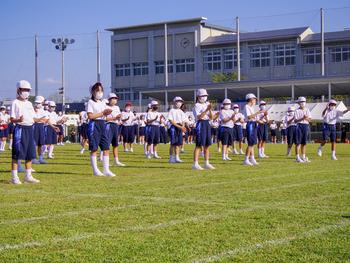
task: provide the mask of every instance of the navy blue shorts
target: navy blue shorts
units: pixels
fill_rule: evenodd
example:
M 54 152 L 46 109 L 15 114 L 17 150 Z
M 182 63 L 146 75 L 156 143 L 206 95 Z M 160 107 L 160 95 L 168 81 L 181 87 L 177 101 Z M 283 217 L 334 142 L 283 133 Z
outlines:
M 38 147 L 39 146 L 45 145 L 45 136 L 44 127 L 44 123 L 35 123 L 34 126 L 34 137 L 35 143 Z
M 284 137 L 287 135 L 286 129 L 281 129 L 281 136 Z
M 33 140 L 34 135 L 34 131 L 33 126 L 25 126 L 19 125 L 17 124 L 14 129 L 13 143 L 12 148 L 12 159 L 17 160 L 24 160 L 28 161 L 31 160 L 36 159 L 36 147 L 34 139 Z
M 57 143 L 57 134 L 55 130 L 50 126 L 47 126 L 47 128 L 45 140 L 45 144 L 50 145 L 58 144 Z
M 7 126 L 7 128 L 0 130 L 0 137 L 3 138 L 7 138 L 9 134 L 9 129 Z
M 88 125 L 87 123 L 83 123 L 81 126 L 80 131 L 80 133 L 83 139 L 87 139 L 88 137 L 87 135 Z
M 211 128 L 211 135 L 213 136 L 217 136 L 218 130 L 218 128 L 212 127 Z
M 211 127 L 208 120 L 198 120 L 196 124 L 196 133 L 195 131 L 196 137 L 196 147 L 206 146 L 210 146 L 212 143 L 211 137 L 212 137 L 211 131 Z
M 123 126 L 122 129 L 123 142 L 126 143 L 133 143 L 135 138 L 135 133 L 134 126 Z
M 145 127 L 139 127 L 139 136 L 145 136 Z
M 265 143 L 268 139 L 268 125 L 266 124 L 258 124 L 257 129 L 257 136 L 259 141 L 265 141 Z
M 291 125 L 293 126 L 289 126 L 286 131 L 287 133 L 287 144 L 290 145 L 297 144 L 297 139 L 296 141 L 297 135 L 297 126 L 295 125 Z
M 238 141 L 238 142 L 242 141 L 243 137 L 243 130 L 241 125 L 235 125 L 233 129 L 233 139 L 234 141 Z
M 9 123 L 9 134 L 13 134 L 14 130 L 15 124 L 14 125 L 11 121 L 11 123 Z
M 88 125 L 88 130 L 89 150 L 92 151 L 97 151 L 99 146 L 102 151 L 109 150 L 109 146 L 107 134 L 105 131 L 105 120 L 90 120 L 89 124 Z
M 247 136 L 247 140 L 248 146 L 253 146 L 257 144 L 257 126 L 256 122 L 250 121 L 247 122 L 246 130 Z
M 155 145 L 159 144 L 160 140 L 160 127 L 155 125 L 150 125 L 148 129 L 147 144 L 149 145 L 153 144 Z
M 271 134 L 272 138 L 274 136 L 276 136 L 276 129 L 271 129 Z
M 308 138 L 309 134 L 309 126 L 308 124 L 304 124 L 298 123 L 297 126 L 297 132 L 296 144 L 306 145 L 307 143 Z
M 233 142 L 233 128 L 225 127 L 226 126 L 221 126 L 220 129 L 220 134 L 222 145 L 231 145 Z
M 160 126 L 159 128 L 160 132 L 160 143 L 162 143 L 166 144 L 168 141 L 168 136 L 166 128 L 164 126 Z
M 57 125 L 56 127 L 60 128 L 59 129 L 58 135 L 61 136 L 65 135 L 64 134 L 64 130 L 63 125 Z
M 183 134 L 182 129 L 180 129 L 176 127 L 173 125 L 172 124 L 169 130 L 170 140 L 171 145 L 179 146 L 183 144 Z
M 113 147 L 117 147 L 118 146 L 119 130 L 119 125 L 118 125 L 115 123 L 108 122 L 107 124 L 106 122 L 106 131 L 108 139 L 108 144 L 110 145 L 111 143 Z
M 323 123 L 323 127 L 322 132 L 324 142 L 325 141 L 330 140 L 330 142 L 336 142 L 336 126 L 334 123 L 333 125 L 331 124 Z

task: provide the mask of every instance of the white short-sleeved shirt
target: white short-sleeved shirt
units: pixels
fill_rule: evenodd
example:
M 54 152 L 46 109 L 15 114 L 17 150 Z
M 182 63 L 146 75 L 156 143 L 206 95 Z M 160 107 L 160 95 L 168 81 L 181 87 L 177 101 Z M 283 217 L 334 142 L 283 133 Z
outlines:
M 240 112 L 239 112 L 235 114 L 235 120 L 236 120 L 234 124 L 238 126 L 241 126 L 242 125 L 241 120 L 244 120 L 244 115 Z
M 40 119 L 41 118 L 45 118 L 46 120 L 49 119 L 49 113 L 42 108 L 41 109 L 37 109 L 36 113 L 35 111 L 36 117 L 36 118 Z
M 119 106 L 115 105 L 113 106 L 109 106 L 107 105 L 106 107 L 112 110 L 111 114 L 108 115 L 107 118 L 114 118 L 120 114 L 121 113 L 120 110 Z M 109 120 L 111 121 L 107 121 L 109 122 L 118 124 L 120 122 L 117 120 Z
M 287 128 L 291 126 L 295 126 L 296 124 L 294 120 L 289 124 L 287 123 L 290 121 L 294 118 L 295 114 L 294 113 L 291 115 L 286 114 L 284 118 L 285 123 L 286 127 Z
M 0 112 L 0 124 L 8 124 L 9 122 L 10 116 L 8 114 Z
M 343 116 L 343 112 L 339 110 L 334 109 L 332 110 L 328 109 L 325 114 L 323 118 L 323 121 L 328 124 L 332 125 L 336 124 L 337 120 L 341 117 Z
M 184 112 L 180 109 L 171 109 L 169 112 L 168 116 L 168 120 L 171 121 L 172 121 L 178 124 L 182 124 L 182 123 L 187 121 L 188 120 L 187 117 Z
M 80 114 L 81 118 L 81 124 L 86 123 L 88 122 L 88 118 L 87 113 L 86 111 L 82 111 Z
M 106 103 L 100 100 L 95 101 L 91 99 L 88 102 L 87 109 L 87 113 L 100 113 L 104 111 L 107 107 Z M 105 116 L 101 116 L 101 117 L 96 118 L 96 120 L 105 120 Z
M 264 113 L 259 113 L 256 117 L 257 120 L 262 121 L 265 123 L 267 123 L 269 120 L 269 118 L 267 114 L 266 117 Z
M 275 123 L 271 123 L 270 125 L 270 129 L 273 130 L 277 129 L 277 124 Z
M 287 124 L 284 122 L 282 122 L 280 127 L 282 130 L 287 128 Z
M 311 113 L 309 109 L 307 108 L 302 109 L 300 108 L 295 111 L 295 119 L 298 120 L 304 117 L 305 116 L 309 117 L 310 119 L 311 117 Z M 309 121 L 305 120 L 303 120 L 297 123 L 305 124 L 309 124 Z
M 248 116 L 250 116 L 256 113 L 254 109 L 254 106 L 249 106 L 247 103 L 245 106 L 245 120 L 248 121 L 256 121 L 256 117 L 252 119 L 248 119 Z
M 242 125 L 242 129 L 246 129 L 247 123 L 248 122 L 244 122 Z
M 232 128 L 234 127 L 234 123 L 232 119 L 229 121 L 225 123 L 224 124 L 223 120 L 228 118 L 232 118 L 233 114 L 234 116 L 234 111 L 231 109 L 227 110 L 223 109 L 220 112 L 220 117 L 219 117 L 221 121 L 221 126 L 225 127 Z
M 133 112 L 132 111 L 126 112 L 128 111 L 123 111 L 122 114 L 122 120 L 128 119 L 124 122 L 123 121 L 123 125 L 126 126 L 132 126 L 133 124 L 133 123 L 135 116 Z
M 35 112 L 32 103 L 27 100 L 23 101 L 16 99 L 12 102 L 10 118 L 19 119 L 22 115 L 23 117 L 23 121 L 18 123 L 17 124 L 25 126 L 29 126 L 33 125 L 35 116 Z
M 141 127 L 145 127 L 146 125 L 146 123 L 144 119 L 143 120 L 139 120 L 139 126 Z
M 207 103 L 196 103 L 193 109 L 193 114 L 195 118 L 196 121 L 198 121 L 198 116 L 206 110 L 209 104 L 209 102 L 205 102 Z M 209 112 L 207 112 L 207 114 L 203 116 L 202 120 L 208 120 L 210 119 L 209 114 Z
M 55 111 L 53 111 L 49 113 L 49 122 L 54 125 L 57 125 L 58 120 L 59 122 L 59 117 Z
M 154 121 L 151 123 L 149 123 L 149 125 L 153 125 L 158 126 L 160 125 L 161 114 L 158 112 L 154 112 L 150 110 L 146 115 L 146 119 L 147 121 L 152 120 L 156 118 L 158 115 L 158 118 Z

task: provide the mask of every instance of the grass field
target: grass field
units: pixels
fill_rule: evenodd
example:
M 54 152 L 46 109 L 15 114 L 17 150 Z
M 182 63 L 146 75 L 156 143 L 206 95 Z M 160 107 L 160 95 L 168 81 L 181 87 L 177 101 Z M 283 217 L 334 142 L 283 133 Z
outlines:
M 55 158 L 47 165 L 35 165 L 36 177 L 42 181 L 39 185 L 10 185 L 9 152 L 0 154 L 0 262 L 216 262 L 350 262 L 350 145 L 338 145 L 338 161 L 331 161 L 329 146 L 325 148 L 323 158 L 316 157 L 316 145 L 309 145 L 311 164 L 296 164 L 293 158 L 285 158 L 285 145 L 267 145 L 266 152 L 271 158 L 262 160 L 259 167 L 245 167 L 241 165 L 243 156 L 235 157 L 233 161 L 224 162 L 212 146 L 212 163 L 218 168 L 213 171 L 191 171 L 193 146 L 188 146 L 183 156 L 184 164 L 167 164 L 168 146 L 161 145 L 159 152 L 163 160 L 146 160 L 143 155 L 142 146 L 137 146 L 134 154 L 121 153 L 120 159 L 128 166 L 122 168 L 112 167 L 118 176 L 111 178 L 92 176 L 88 154 L 79 155 L 79 145 L 68 145 L 55 148 Z

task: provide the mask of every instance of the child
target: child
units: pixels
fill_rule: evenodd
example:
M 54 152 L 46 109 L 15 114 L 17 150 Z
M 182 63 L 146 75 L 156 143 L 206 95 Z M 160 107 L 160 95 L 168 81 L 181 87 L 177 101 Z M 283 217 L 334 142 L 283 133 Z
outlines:
M 16 84 L 17 92 L 17 98 L 12 102 L 11 111 L 10 117 L 12 122 L 16 124 L 14 130 L 12 153 L 12 184 L 22 184 L 18 176 L 18 160 L 25 160 L 25 182 L 32 183 L 39 183 L 40 181 L 34 178 L 31 173 L 32 171 L 32 160 L 36 158 L 35 143 L 33 139 L 34 135 L 33 129 L 33 125 L 36 120 L 33 105 L 28 100 L 31 88 L 31 86 L 29 82 L 25 80 L 21 80 Z
M 157 145 L 159 144 L 160 140 L 160 128 L 159 128 L 162 116 L 158 111 L 158 102 L 156 101 L 152 101 L 150 107 L 151 105 L 151 110 L 148 111 L 146 115 L 146 122 L 148 126 L 149 124 L 149 132 L 147 140 L 147 157 L 148 159 L 152 158 L 152 154 L 156 159 L 158 159 L 162 158 L 158 155 L 157 150 Z
M 265 145 L 268 139 L 268 124 L 269 120 L 266 109 L 266 102 L 264 101 L 259 102 L 259 107 L 261 112 L 257 116 L 257 127 L 258 147 L 258 154 L 259 158 L 267 158 L 269 157 L 265 155 Z
M 309 124 L 311 120 L 311 115 L 310 111 L 306 106 L 306 98 L 304 97 L 299 97 L 298 100 L 299 107 L 300 108 L 295 111 L 295 121 L 297 124 L 297 128 L 296 149 L 296 162 L 301 163 L 306 163 L 310 162 L 308 158 L 306 156 L 306 146 L 309 135 L 310 129 Z M 302 157 L 300 158 L 299 151 L 301 150 Z
M 122 130 L 123 144 L 124 148 L 124 152 L 133 152 L 132 143 L 133 145 L 135 137 L 134 128 L 134 121 L 137 120 L 137 119 L 131 109 L 133 105 L 129 102 L 125 103 L 125 107 L 121 117 L 122 125 L 123 125 Z
M 293 106 L 289 106 L 288 109 L 286 116 L 284 118 L 284 123 L 286 124 L 287 142 L 287 156 L 290 156 L 291 154 L 291 150 L 294 143 L 296 146 L 296 138 L 297 136 L 296 131 L 295 114 L 295 109 Z
M 59 130 L 60 129 L 56 126 L 60 123 L 59 118 L 56 112 L 55 113 L 56 105 L 54 101 L 48 101 L 49 109 L 48 111 L 49 113 L 48 127 L 47 125 L 46 143 L 48 150 L 48 158 L 50 159 L 54 159 L 53 155 L 54 145 L 58 144 L 57 143 L 57 139 Z
M 112 110 L 107 108 L 107 105 L 102 101 L 103 97 L 103 87 L 101 83 L 97 82 L 92 86 L 90 91 L 91 95 L 91 98 L 88 103 L 87 108 L 87 112 L 89 120 L 88 129 L 88 135 L 90 155 L 91 165 L 95 176 L 107 176 L 114 177 L 115 175 L 109 168 L 109 147 L 107 135 L 105 131 L 105 120 L 108 115 L 112 113 Z M 97 164 L 97 151 L 99 146 L 103 153 L 103 173 L 98 169 Z
M 323 124 L 323 130 L 322 132 L 323 136 L 323 140 L 320 145 L 317 152 L 318 156 L 322 157 L 322 148 L 326 143 L 329 139 L 331 143 L 331 152 L 332 150 L 331 159 L 333 160 L 337 160 L 336 153 L 336 121 L 346 113 L 350 110 L 350 107 L 347 107 L 347 109 L 343 111 L 337 110 L 336 107 L 337 103 L 334 99 L 330 100 L 327 106 L 322 113 L 324 123 Z
M 87 133 L 88 123 L 88 119 L 87 112 L 85 111 L 83 111 L 79 113 L 80 132 L 80 139 L 81 149 L 80 154 L 83 154 L 85 150 L 85 147 L 88 143 Z M 87 105 L 88 104 L 84 105 L 87 106 Z
M 245 116 L 247 124 L 246 125 L 247 141 L 248 145 L 246 150 L 245 159 L 243 163 L 245 165 L 251 166 L 254 165 L 258 165 L 258 164 L 255 159 L 254 154 L 254 147 L 257 143 L 257 123 L 256 125 L 257 116 L 262 114 L 266 114 L 266 111 L 262 109 L 261 110 L 256 112 L 254 108 L 257 99 L 255 95 L 252 93 L 250 93 L 246 95 L 246 99 L 247 103 L 245 106 Z
M 170 129 L 170 152 L 169 150 L 170 156 L 169 163 L 180 163 L 184 162 L 180 159 L 179 155 L 180 153 L 180 147 L 182 146 L 183 142 L 183 134 L 186 130 L 185 123 L 186 117 L 185 113 L 181 110 L 181 107 L 183 103 L 183 99 L 180 97 L 175 97 L 173 101 L 174 103 L 174 108 L 170 110 L 168 115 L 168 119 L 171 125 L 169 131 Z
M 142 145 L 145 143 L 145 128 L 146 124 L 145 120 L 145 116 L 142 114 L 139 119 L 139 144 Z
M 243 137 L 243 129 L 242 127 L 244 123 L 244 115 L 240 112 L 239 111 L 239 107 L 238 103 L 233 105 L 234 115 L 235 113 L 234 120 L 233 140 L 232 147 L 233 145 L 233 153 L 236 154 L 244 154 L 242 147 Z M 236 149 L 234 143 L 235 141 L 239 143 L 239 151 L 238 153 Z
M 188 138 L 188 144 L 193 144 L 195 128 L 195 122 L 193 120 L 191 115 L 189 116 L 188 117 L 188 129 L 189 127 L 188 135 L 189 133 Z
M 281 129 L 281 143 L 284 144 L 287 142 L 287 133 L 286 128 L 287 130 L 287 125 L 284 119 L 282 119 L 280 127 Z
M 120 107 L 116 105 L 118 101 L 119 97 L 115 94 L 114 93 L 110 93 L 108 98 L 108 102 L 107 107 L 108 108 L 112 110 L 111 114 L 107 116 L 106 131 L 108 135 L 108 145 L 112 144 L 115 163 L 115 165 L 120 166 L 125 166 L 125 164 L 121 163 L 119 160 L 118 148 L 119 128 L 118 121 L 121 117 Z
M 9 132 L 8 124 L 9 124 L 10 117 L 6 112 L 6 108 L 5 106 L 1 106 L 0 109 L 0 147 L 0 151 L 5 151 L 5 148 L 7 139 Z
M 220 119 L 221 121 L 219 134 L 220 132 L 220 139 L 222 146 L 222 161 L 231 160 L 228 155 L 228 148 L 233 142 L 233 137 L 234 119 L 235 115 L 233 110 L 231 108 L 231 100 L 226 98 L 223 102 L 223 107 L 220 112 Z
M 197 170 L 203 170 L 203 168 L 199 165 L 198 161 L 201 150 L 203 149 L 205 164 L 204 168 L 209 169 L 214 169 L 216 168 L 209 163 L 209 147 L 212 143 L 211 128 L 209 121 L 213 119 L 212 107 L 211 103 L 207 101 L 208 97 L 208 92 L 204 89 L 197 90 L 196 103 L 193 109 L 193 114 L 195 118 L 196 122 L 196 146 L 194 150 L 194 161 L 192 169 Z
M 276 123 L 274 119 L 270 125 L 271 138 L 271 142 L 274 144 L 276 144 L 277 140 L 277 132 L 276 134 L 277 128 L 278 128 Z

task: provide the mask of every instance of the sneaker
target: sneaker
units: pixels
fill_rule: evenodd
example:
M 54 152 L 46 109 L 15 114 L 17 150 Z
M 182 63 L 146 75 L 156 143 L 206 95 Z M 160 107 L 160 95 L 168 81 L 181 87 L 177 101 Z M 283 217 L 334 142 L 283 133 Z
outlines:
M 206 169 L 213 170 L 216 168 L 210 164 L 206 164 L 204 167 Z
M 124 152 L 129 152 L 129 150 L 127 149 L 125 149 Z
M 146 153 L 146 158 L 149 159 L 153 158 L 152 157 L 152 154 L 148 153 L 147 155 Z
M 22 183 L 18 177 L 15 177 L 11 179 L 11 182 L 14 184 L 18 185 L 22 184 Z
M 193 164 L 192 169 L 195 170 L 203 170 L 203 169 L 199 164 L 197 165 Z
M 124 164 L 119 161 L 115 163 L 116 166 L 123 167 L 126 165 Z
M 259 165 L 259 163 L 254 159 L 250 159 L 250 163 L 253 165 Z
M 132 152 L 133 154 L 134 151 L 132 147 L 130 150 L 130 152 Z
M 244 165 L 249 166 L 253 166 L 253 165 L 248 159 L 244 161 L 243 164 Z
M 186 151 L 183 149 L 182 148 L 180 152 L 183 153 Z
M 320 146 L 317 151 L 317 155 L 320 157 L 322 157 L 322 149 Z
M 239 153 L 241 154 L 239 155 L 244 155 L 244 153 L 242 149 L 241 149 Z
M 160 155 L 159 157 L 158 154 L 155 154 L 154 157 L 156 159 L 161 159 Z
M 226 160 L 227 160 L 231 161 L 232 159 L 228 156 L 226 156 Z
M 269 156 L 264 154 L 263 153 L 263 158 L 269 158 Z
M 47 164 L 47 162 L 43 159 L 38 161 L 40 162 L 38 163 L 43 164 Z
M 80 151 L 80 154 L 83 154 L 85 150 L 83 147 Z
M 54 159 L 53 155 L 48 155 L 49 160 L 50 159 Z
M 302 158 L 305 164 L 306 163 L 310 163 L 311 161 L 307 158 L 309 157 L 304 157 L 306 158 Z
M 175 158 L 175 163 L 183 163 L 185 161 L 183 161 L 179 158 Z
M 41 181 L 37 179 L 32 176 L 28 176 L 30 177 L 27 177 L 23 180 L 27 183 L 38 183 Z
M 98 170 L 94 171 L 94 176 L 104 176 L 104 175 L 101 171 L 97 169 Z
M 105 176 L 111 177 L 115 177 L 116 176 L 112 171 L 108 170 L 106 171 L 104 171 L 103 174 Z
M 336 156 L 337 155 L 332 155 L 331 158 L 333 160 L 338 160 Z
M 297 157 L 296 160 L 297 163 L 304 163 L 304 160 L 299 157 Z
M 35 172 L 35 171 L 32 167 L 31 170 L 32 173 Z
M 234 154 L 237 155 L 239 154 L 237 150 L 234 148 L 233 151 Z
M 32 162 L 32 164 L 40 164 L 40 161 L 36 159 L 33 159 Z

